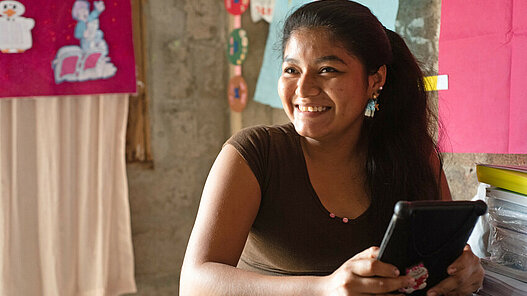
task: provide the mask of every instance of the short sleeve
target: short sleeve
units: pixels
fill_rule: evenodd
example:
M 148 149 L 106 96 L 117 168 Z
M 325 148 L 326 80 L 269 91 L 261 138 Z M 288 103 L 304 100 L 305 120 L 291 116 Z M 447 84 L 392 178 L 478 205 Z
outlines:
M 232 145 L 246 161 L 254 174 L 259 184 L 262 191 L 263 192 L 267 186 L 267 172 L 269 161 L 270 137 L 268 129 L 264 126 L 256 126 L 254 127 L 246 128 L 233 135 L 226 143 Z

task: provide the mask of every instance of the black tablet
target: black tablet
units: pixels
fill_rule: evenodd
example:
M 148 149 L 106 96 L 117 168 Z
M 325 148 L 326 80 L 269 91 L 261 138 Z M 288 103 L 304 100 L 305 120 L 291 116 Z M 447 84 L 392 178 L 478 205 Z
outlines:
M 399 201 L 395 206 L 393 215 L 380 247 L 379 260 L 396 266 L 400 271 L 402 275 L 411 274 L 416 280 L 416 285 L 403 292 L 413 295 L 425 295 L 427 290 L 435 285 L 448 276 L 447 267 L 461 255 L 478 218 L 486 212 L 488 206 L 482 201 L 417 201 L 413 202 Z

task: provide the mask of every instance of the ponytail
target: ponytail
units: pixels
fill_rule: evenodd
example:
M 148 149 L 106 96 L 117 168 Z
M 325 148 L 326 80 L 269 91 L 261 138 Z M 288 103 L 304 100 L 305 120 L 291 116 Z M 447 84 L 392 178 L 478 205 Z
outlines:
M 431 116 L 428 104 L 428 97 L 424 87 L 423 74 L 417 62 L 402 38 L 395 32 L 385 29 L 386 34 L 390 42 L 392 51 L 392 63 L 387 65 L 387 74 L 386 81 L 378 101 L 380 108 L 373 118 L 365 120 L 364 131 L 368 140 L 367 173 L 369 186 L 373 200 L 392 210 L 394 204 L 399 200 L 415 200 L 440 199 L 439 192 L 439 181 L 436 173 L 432 167 L 431 157 L 439 157 L 436 146 L 429 129 Z

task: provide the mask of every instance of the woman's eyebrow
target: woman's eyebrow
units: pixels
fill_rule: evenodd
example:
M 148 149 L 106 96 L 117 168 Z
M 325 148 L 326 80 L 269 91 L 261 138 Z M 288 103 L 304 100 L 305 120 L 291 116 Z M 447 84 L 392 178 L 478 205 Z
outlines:
M 298 63 L 298 60 L 295 59 L 288 56 L 285 56 L 284 58 L 284 62 L 296 64 L 294 63 Z
M 334 55 L 330 55 L 328 56 L 324 56 L 316 59 L 314 63 L 318 64 L 330 61 L 336 62 L 340 63 L 344 65 L 348 65 L 342 59 Z M 296 59 L 286 56 L 283 62 L 294 64 L 297 64 L 299 61 Z
M 345 65 L 348 65 L 342 59 L 334 55 L 330 55 L 328 56 L 324 56 L 316 59 L 316 62 L 317 64 L 329 61 L 335 61 L 341 63 Z

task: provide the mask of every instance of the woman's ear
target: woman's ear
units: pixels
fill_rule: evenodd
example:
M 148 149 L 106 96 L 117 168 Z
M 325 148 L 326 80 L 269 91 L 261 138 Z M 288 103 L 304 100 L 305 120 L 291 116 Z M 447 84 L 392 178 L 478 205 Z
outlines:
M 379 69 L 375 73 L 368 76 L 368 86 L 369 84 L 368 93 L 371 94 L 376 92 L 380 89 L 379 88 L 384 86 L 386 79 L 387 68 L 385 64 L 379 67 Z

